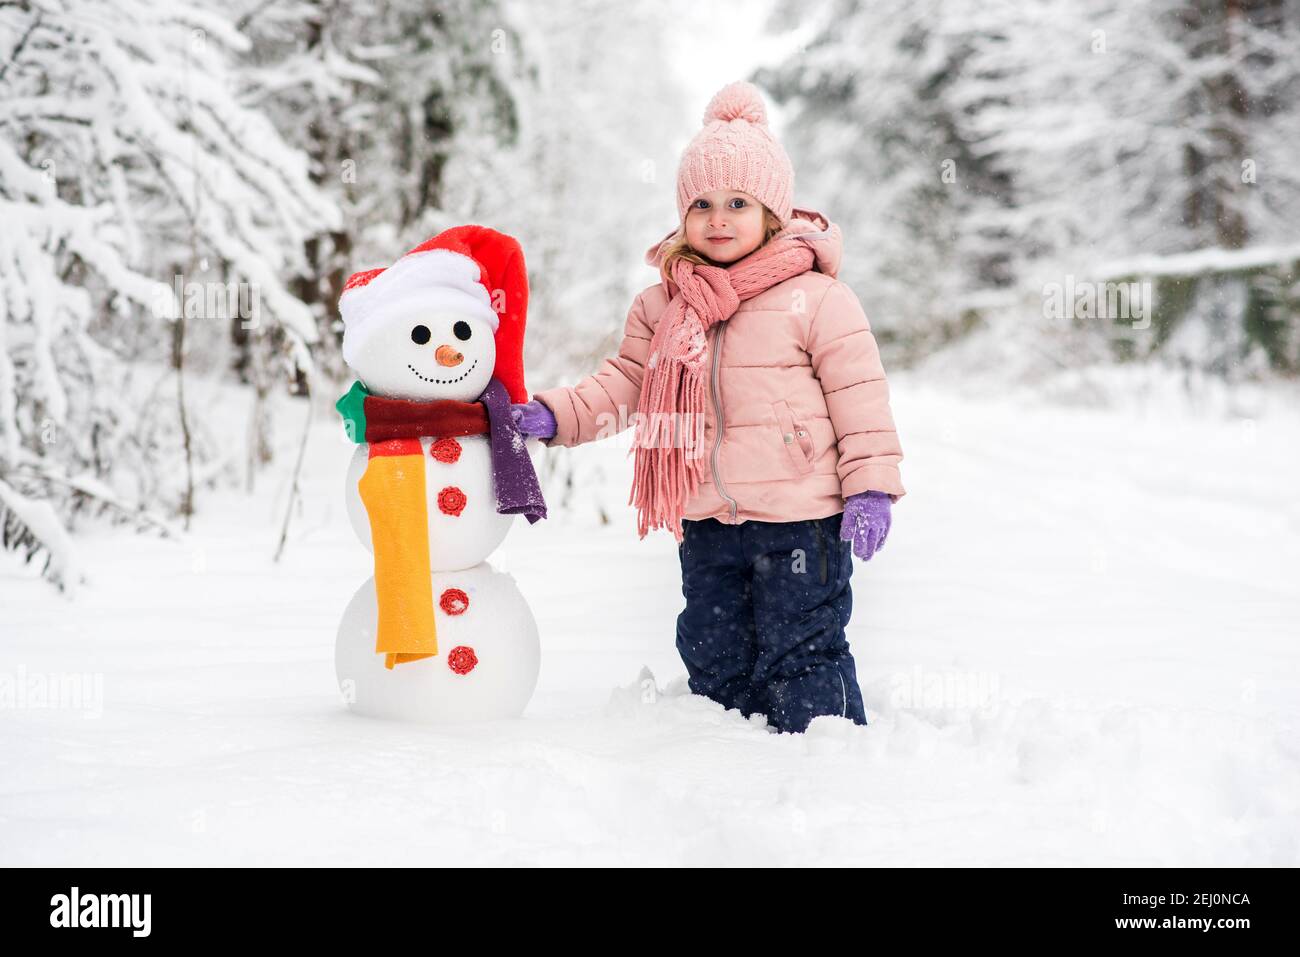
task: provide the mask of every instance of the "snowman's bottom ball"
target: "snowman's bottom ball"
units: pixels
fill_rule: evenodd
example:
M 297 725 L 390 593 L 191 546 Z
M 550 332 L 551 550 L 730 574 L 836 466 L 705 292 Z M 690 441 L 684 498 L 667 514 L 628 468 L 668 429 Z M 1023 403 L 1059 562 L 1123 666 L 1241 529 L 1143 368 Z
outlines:
M 519 717 L 533 694 L 540 667 L 540 649 L 536 621 L 512 577 L 483 562 L 468 569 L 432 574 L 438 655 L 385 668 L 385 656 L 376 652 L 377 602 L 373 577 L 360 587 L 343 613 L 336 641 L 336 674 L 345 703 L 356 713 L 386 719 L 434 724 L 446 724 Z

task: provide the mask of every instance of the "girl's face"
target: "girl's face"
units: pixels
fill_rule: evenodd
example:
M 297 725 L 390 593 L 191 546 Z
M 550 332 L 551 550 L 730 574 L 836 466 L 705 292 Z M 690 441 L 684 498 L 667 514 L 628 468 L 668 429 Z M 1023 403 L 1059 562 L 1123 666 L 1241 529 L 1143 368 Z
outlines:
M 752 252 L 761 245 L 764 233 L 764 217 L 762 205 L 749 194 L 728 190 L 717 190 L 697 196 L 688 208 L 685 223 L 685 235 L 687 242 L 693 250 L 708 259 L 721 264 L 733 263 Z

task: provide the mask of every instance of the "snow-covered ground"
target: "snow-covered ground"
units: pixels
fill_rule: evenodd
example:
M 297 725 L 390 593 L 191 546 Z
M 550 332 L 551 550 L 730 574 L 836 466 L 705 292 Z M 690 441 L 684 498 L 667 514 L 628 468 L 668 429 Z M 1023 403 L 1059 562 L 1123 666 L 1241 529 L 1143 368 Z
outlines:
M 78 539 L 89 584 L 66 600 L 7 555 L 0 555 L 0 684 L 0 864 L 594 864 L 1159 865 L 1300 864 L 1300 416 L 1283 407 L 1246 420 L 1150 400 L 1098 411 L 1044 407 L 1025 396 L 972 400 L 904 375 L 891 376 L 908 489 L 884 552 L 855 570 L 852 635 L 870 726 L 823 717 L 804 735 L 775 734 L 686 691 L 672 636 L 683 597 L 672 537 L 636 538 L 620 439 L 568 453 L 579 464 L 578 507 L 532 527 L 518 522 L 493 564 L 513 574 L 539 620 L 544 655 L 539 688 L 523 720 L 448 730 L 360 719 L 345 711 L 334 688 L 333 642 L 341 611 L 371 568 L 345 517 L 341 483 L 350 449 L 322 414 L 308 452 L 306 498 L 282 562 L 272 563 L 295 440 L 286 418 L 279 464 L 254 497 L 207 494 L 190 536 L 172 541 L 107 529 Z M 57 709 L 40 695 L 84 691 Z

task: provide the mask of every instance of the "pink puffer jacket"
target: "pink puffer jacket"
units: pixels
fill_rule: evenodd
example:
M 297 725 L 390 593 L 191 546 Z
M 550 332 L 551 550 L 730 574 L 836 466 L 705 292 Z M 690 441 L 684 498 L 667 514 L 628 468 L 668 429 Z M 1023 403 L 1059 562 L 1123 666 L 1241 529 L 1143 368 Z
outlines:
M 710 381 L 704 431 L 707 476 L 682 512 L 685 519 L 715 518 L 730 525 L 748 520 L 789 521 L 823 518 L 842 511 L 844 498 L 870 489 L 889 493 L 895 500 L 905 494 L 898 469 L 902 454 L 889 403 L 888 387 L 876 342 L 856 295 L 836 278 L 842 251 L 840 232 L 819 213 L 796 209 L 793 214 L 813 221 L 824 231 L 808 236 L 816 255 L 815 270 L 791 278 L 742 303 L 730 319 L 716 324 L 709 332 Z M 622 431 L 636 412 L 650 340 L 670 298 L 666 282 L 640 292 L 629 311 L 619 354 L 577 385 L 541 391 L 534 396 L 555 413 L 558 433 L 544 444 L 571 447 Z M 648 262 L 657 254 L 658 244 L 647 255 Z

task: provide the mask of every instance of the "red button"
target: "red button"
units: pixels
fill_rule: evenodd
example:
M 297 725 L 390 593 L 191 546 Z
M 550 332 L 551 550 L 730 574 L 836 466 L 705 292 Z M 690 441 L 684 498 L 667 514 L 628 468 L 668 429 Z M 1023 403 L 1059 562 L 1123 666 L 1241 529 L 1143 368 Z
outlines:
M 449 588 L 444 591 L 440 598 L 440 607 L 447 615 L 461 615 L 468 609 L 469 601 L 467 593 L 460 588 Z
M 478 663 L 477 657 L 472 647 L 460 645 L 454 648 L 448 653 L 447 662 L 452 671 L 461 675 L 468 674 Z
M 439 462 L 450 464 L 457 462 L 463 449 L 454 437 L 443 437 L 435 441 L 430 447 L 430 455 Z
M 459 516 L 465 507 L 467 500 L 464 492 L 458 488 L 453 486 L 443 487 L 438 496 L 438 504 L 441 511 L 446 514 L 453 516 Z

